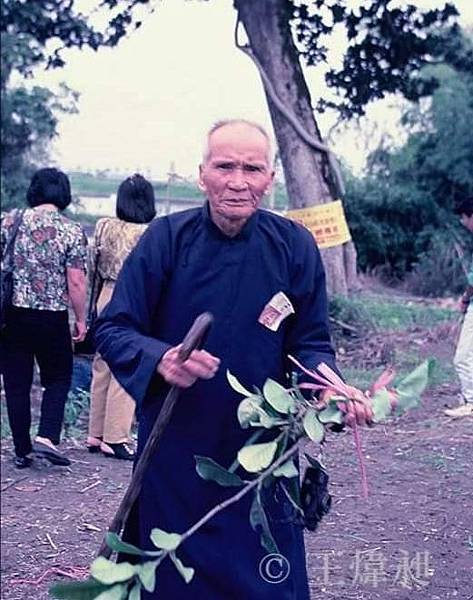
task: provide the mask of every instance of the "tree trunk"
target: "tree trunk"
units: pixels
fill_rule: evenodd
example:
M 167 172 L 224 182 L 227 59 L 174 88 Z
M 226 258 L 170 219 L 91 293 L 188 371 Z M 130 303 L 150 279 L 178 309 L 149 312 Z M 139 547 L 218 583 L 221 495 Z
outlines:
M 251 47 L 273 85 L 275 92 L 297 118 L 308 133 L 321 140 L 321 136 L 313 114 L 310 95 L 300 64 L 298 52 L 294 44 L 288 18 L 286 0 L 236 0 L 235 5 L 248 36 Z M 279 111 L 266 93 L 270 113 L 284 171 L 290 206 L 294 208 L 303 208 L 336 200 L 335 188 L 325 153 L 316 151 L 305 143 L 284 116 Z M 346 294 L 348 290 L 347 271 L 343 246 L 332 247 L 321 251 L 327 276 L 328 293 Z

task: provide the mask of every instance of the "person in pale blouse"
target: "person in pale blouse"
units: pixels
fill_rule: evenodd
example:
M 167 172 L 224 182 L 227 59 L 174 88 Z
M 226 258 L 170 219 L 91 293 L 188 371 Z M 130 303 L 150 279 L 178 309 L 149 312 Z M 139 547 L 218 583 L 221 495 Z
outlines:
M 99 253 L 97 267 L 99 276 L 103 283 L 97 302 L 97 309 L 99 313 L 109 301 L 124 261 L 135 246 L 149 223 L 156 215 L 154 190 L 150 182 L 138 173 L 122 181 L 118 189 L 116 209 L 117 218 L 100 218 L 95 229 L 94 240 L 93 263 L 96 251 Z M 101 356 L 97 353 L 94 358 L 92 369 L 91 399 L 88 436 L 86 444 L 90 452 L 102 452 L 105 456 L 132 461 L 135 455 L 128 445 L 135 408 L 135 402 L 117 381 Z

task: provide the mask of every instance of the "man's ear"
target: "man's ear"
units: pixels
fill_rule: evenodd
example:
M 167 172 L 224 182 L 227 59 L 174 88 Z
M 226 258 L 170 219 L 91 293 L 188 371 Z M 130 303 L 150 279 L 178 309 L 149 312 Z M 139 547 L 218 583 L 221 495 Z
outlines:
M 272 171 L 270 177 L 270 181 L 267 186 L 265 190 L 265 194 L 269 194 L 271 191 L 274 183 L 275 171 Z
M 206 191 L 206 187 L 203 180 L 203 167 L 201 163 L 199 166 L 199 173 L 198 186 L 200 190 L 204 192 Z

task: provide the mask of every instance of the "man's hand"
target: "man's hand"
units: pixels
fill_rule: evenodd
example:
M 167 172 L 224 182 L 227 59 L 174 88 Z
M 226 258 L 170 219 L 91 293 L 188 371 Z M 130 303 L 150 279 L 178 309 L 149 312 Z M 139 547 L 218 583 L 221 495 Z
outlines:
M 157 367 L 157 372 L 164 378 L 167 383 L 184 388 L 190 387 L 198 378 L 207 379 L 213 378 L 219 367 L 220 363 L 220 359 L 203 350 L 194 350 L 186 361 L 183 362 L 178 355 L 181 345 L 169 349 L 163 356 Z
M 373 418 L 373 413 L 369 399 L 359 390 L 350 386 L 346 386 L 353 392 L 351 400 L 337 403 L 337 407 L 344 413 L 344 424 L 353 427 L 355 423 L 360 426 L 372 424 Z M 337 396 L 337 391 L 331 388 L 325 388 L 320 394 L 319 398 L 315 404 L 315 408 L 320 410 L 328 406 L 330 400 L 333 396 Z
M 360 399 L 361 400 L 352 400 L 339 404 L 345 414 L 344 423 L 352 428 L 355 423 L 360 426 L 372 424 L 373 418 L 373 412 L 368 402 Z

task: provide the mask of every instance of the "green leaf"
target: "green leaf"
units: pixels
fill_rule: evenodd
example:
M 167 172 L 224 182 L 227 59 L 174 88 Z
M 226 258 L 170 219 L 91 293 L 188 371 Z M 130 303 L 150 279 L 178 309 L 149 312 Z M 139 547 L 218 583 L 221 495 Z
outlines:
M 264 384 L 263 389 L 263 395 L 266 400 L 274 409 L 283 414 L 289 414 L 294 408 L 295 403 L 293 398 L 285 388 L 277 382 L 271 379 L 267 379 Z
M 248 397 L 243 399 L 240 403 L 237 410 L 237 417 L 242 428 L 247 428 L 249 424 L 253 421 L 258 422 L 260 413 L 260 406 L 263 399 L 259 396 L 253 394 Z
M 311 440 L 316 443 L 319 443 L 323 441 L 325 432 L 324 427 L 317 417 L 317 412 L 313 409 L 309 408 L 306 412 L 303 419 L 303 426 L 306 433 Z
M 158 548 L 163 549 L 168 551 L 175 550 L 179 545 L 181 541 L 182 536 L 176 533 L 169 533 L 162 530 L 158 528 L 153 528 L 151 531 L 150 538 L 154 545 Z
M 332 423 L 343 424 L 343 413 L 338 409 L 336 405 L 332 404 L 318 413 L 318 418 L 320 422 L 324 424 L 327 423 Z
M 235 487 L 244 485 L 244 482 L 239 476 L 234 473 L 230 472 L 210 458 L 199 456 L 195 456 L 197 473 L 205 480 L 213 481 L 223 486 L 230 487 L 234 486 Z
M 266 468 L 271 464 L 277 449 L 277 441 L 271 441 L 273 442 L 262 443 L 245 446 L 238 451 L 238 461 L 248 472 L 252 473 L 260 471 Z
M 294 461 L 291 459 L 280 466 L 276 469 L 272 473 L 274 477 L 283 477 L 290 478 L 298 476 L 299 474 L 298 470 L 295 465 Z
M 62 582 L 56 583 L 49 588 L 49 594 L 54 598 L 66 600 L 93 600 L 102 592 L 106 590 L 109 586 L 102 583 L 93 578 L 90 578 L 84 581 Z
M 92 562 L 90 570 L 92 577 L 104 584 L 112 584 L 126 581 L 132 578 L 135 574 L 139 565 L 133 565 L 127 562 L 116 563 L 102 556 L 100 556 Z
M 381 388 L 372 396 L 371 401 L 372 399 L 373 418 L 374 422 L 379 422 L 386 419 L 390 415 L 392 411 L 390 399 L 390 394 L 386 388 Z
M 115 585 L 104 591 L 97 596 L 95 600 L 122 600 L 127 597 L 127 584 L 121 583 L 122 584 Z
M 419 406 L 420 402 L 420 396 L 427 386 L 430 376 L 435 365 L 435 361 L 430 358 L 421 364 L 405 377 L 395 388 L 398 395 L 395 413 L 397 417 L 409 409 Z
M 192 567 L 186 567 L 182 562 L 176 555 L 175 552 L 171 552 L 170 557 L 172 561 L 175 565 L 177 569 L 187 584 L 191 581 L 194 575 L 195 571 Z
M 120 537 L 115 533 L 107 532 L 105 536 L 105 541 L 108 547 L 112 550 L 116 552 L 125 553 L 131 555 L 136 555 L 145 556 L 147 552 L 133 545 L 122 541 Z
M 153 561 L 148 561 L 141 564 L 137 574 L 142 584 L 146 591 L 151 592 L 154 590 L 156 581 L 156 569 L 164 557 Z
M 279 553 L 279 550 L 275 541 L 272 535 L 264 509 L 262 505 L 259 493 L 256 493 L 250 509 L 250 523 L 252 528 L 256 532 L 260 531 L 260 543 L 267 552 L 272 553 Z
M 227 370 L 226 375 L 228 382 L 229 383 L 233 390 L 242 395 L 247 396 L 252 396 L 253 394 L 245 388 L 229 370 Z
M 141 598 L 141 586 L 139 582 L 137 582 L 130 591 L 129 593 L 128 600 L 140 600 Z

